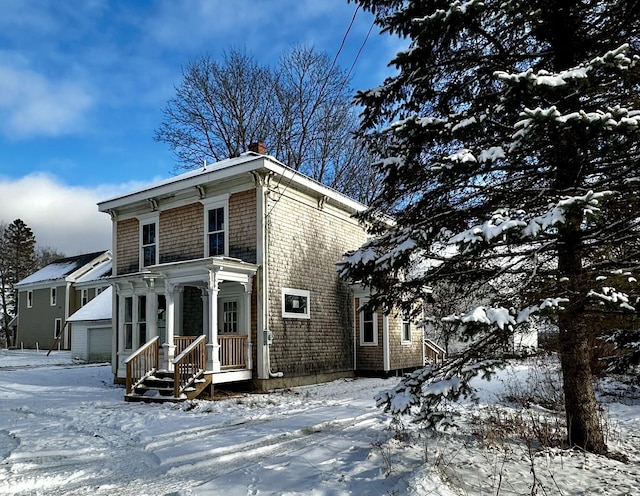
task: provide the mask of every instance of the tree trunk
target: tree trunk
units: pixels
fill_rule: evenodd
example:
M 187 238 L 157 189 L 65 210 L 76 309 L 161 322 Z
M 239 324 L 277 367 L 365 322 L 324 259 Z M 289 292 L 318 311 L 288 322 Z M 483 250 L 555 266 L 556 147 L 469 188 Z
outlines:
M 567 426 L 568 442 L 570 446 L 578 446 L 590 452 L 598 454 L 606 454 L 608 450 L 604 438 L 602 426 L 602 421 L 595 398 L 592 374 L 590 366 L 590 351 L 588 341 L 588 333 L 580 322 L 584 319 L 583 315 L 576 315 L 568 310 L 561 319 L 561 359 Z

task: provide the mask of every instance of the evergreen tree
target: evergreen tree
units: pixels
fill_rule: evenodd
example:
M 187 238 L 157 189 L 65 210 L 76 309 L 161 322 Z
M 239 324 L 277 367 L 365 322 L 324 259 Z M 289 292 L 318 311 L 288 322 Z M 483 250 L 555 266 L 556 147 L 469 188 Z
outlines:
M 15 315 L 17 310 L 18 292 L 15 284 L 33 272 L 36 267 L 35 254 L 35 238 L 30 228 L 20 219 L 16 219 L 2 230 L 0 250 L 0 291 L 2 298 L 3 311 L 4 315 L 3 326 L 5 333 L 8 329 L 8 323 Z
M 607 453 L 593 388 L 590 347 L 595 335 L 624 326 L 624 312 L 638 313 L 637 293 L 640 159 L 639 60 L 640 2 L 623 0 L 357 0 L 360 5 L 373 12 L 381 29 L 406 38 L 410 46 L 392 61 L 399 72 L 374 90 L 358 93 L 357 100 L 363 107 L 362 136 L 379 159 L 377 169 L 384 177 L 383 191 L 363 218 L 379 236 L 343 260 L 342 275 L 372 287 L 372 304 L 397 305 L 422 296 L 424 289 L 440 280 L 465 285 L 470 294 L 493 295 L 490 304 L 479 303 L 460 314 L 441 316 L 461 323 L 474 346 L 440 368 L 419 371 L 379 398 L 395 414 L 419 405 L 419 418 L 434 422 L 444 419 L 441 402 L 471 393 L 467 381 L 481 370 L 491 369 L 493 351 L 532 315 L 553 311 L 558 326 L 569 443 L 593 452 Z M 393 228 L 379 227 L 379 211 L 394 215 Z

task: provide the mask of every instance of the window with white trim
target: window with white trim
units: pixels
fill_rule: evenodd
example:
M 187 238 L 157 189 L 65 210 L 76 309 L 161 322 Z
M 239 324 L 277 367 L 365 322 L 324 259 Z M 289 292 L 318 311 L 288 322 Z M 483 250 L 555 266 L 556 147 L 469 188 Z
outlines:
M 404 312 L 402 322 L 402 343 L 411 343 L 412 339 L 411 332 L 411 326 L 410 315 Z
M 360 345 L 365 346 L 377 346 L 378 342 L 378 336 L 377 313 L 368 307 L 364 307 L 360 312 Z
M 81 307 L 85 306 L 88 302 L 89 300 L 88 293 L 88 289 L 82 289 L 81 292 Z
M 205 256 L 209 257 L 218 256 L 227 256 L 229 251 L 228 246 L 228 226 L 229 220 L 228 203 L 229 195 L 224 195 L 200 201 L 204 206 L 204 236 Z
M 225 215 L 225 211 L 224 207 L 208 209 L 207 214 L 208 256 L 221 256 L 225 254 L 225 224 L 224 219 Z
M 156 220 L 151 222 L 141 222 L 141 266 L 145 267 L 157 264 L 158 251 L 157 248 L 157 238 L 158 224 Z
M 222 333 L 238 333 L 238 304 L 237 300 L 233 300 L 229 301 L 223 301 L 223 322 Z
M 124 297 L 124 316 L 123 320 L 124 342 L 124 346 L 125 350 L 129 350 L 133 349 L 133 297 Z
M 28 290 L 26 294 L 26 304 L 27 308 L 32 308 L 33 306 L 33 292 L 32 290 Z
M 61 318 L 56 318 L 54 322 L 54 335 L 53 333 L 54 338 L 58 338 L 59 334 L 60 335 L 62 328 L 62 322 Z
M 56 287 L 52 287 L 51 289 L 50 287 L 50 305 L 52 306 L 56 306 L 57 302 L 57 289 Z
M 284 318 L 305 319 L 310 319 L 310 291 L 297 289 L 286 288 L 282 288 L 282 315 Z
M 138 346 L 141 346 L 146 343 L 147 339 L 146 324 L 146 295 L 142 295 L 137 297 L 138 309 L 137 316 L 138 338 Z

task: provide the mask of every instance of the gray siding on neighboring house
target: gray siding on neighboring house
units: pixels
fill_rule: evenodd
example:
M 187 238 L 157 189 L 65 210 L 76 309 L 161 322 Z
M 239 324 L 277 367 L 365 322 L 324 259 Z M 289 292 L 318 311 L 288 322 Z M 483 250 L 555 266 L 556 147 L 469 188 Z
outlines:
M 33 304 L 31 308 L 27 308 L 27 290 L 19 291 L 18 318 L 18 333 L 16 346 L 30 348 L 50 349 L 54 342 L 55 318 L 61 318 L 61 326 L 65 325 L 65 306 L 66 302 L 65 285 L 57 286 L 56 306 L 50 306 L 50 288 L 33 289 Z
M 347 284 L 339 279 L 336 264 L 347 250 L 357 248 L 365 239 L 364 232 L 357 222 L 343 214 L 332 213 L 330 208 L 321 209 L 315 200 L 295 197 L 285 194 L 267 202 L 268 219 L 267 223 L 269 306 L 268 328 L 273 332 L 273 343 L 270 348 L 272 372 L 283 372 L 285 378 L 308 376 L 310 382 L 315 382 L 326 374 L 353 374 L 353 316 L 351 291 Z M 310 291 L 310 319 L 283 318 L 281 309 L 282 287 Z

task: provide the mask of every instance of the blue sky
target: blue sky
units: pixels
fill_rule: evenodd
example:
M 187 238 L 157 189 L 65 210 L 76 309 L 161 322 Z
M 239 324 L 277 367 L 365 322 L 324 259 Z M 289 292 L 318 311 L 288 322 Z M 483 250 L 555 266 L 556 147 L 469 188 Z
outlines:
M 101 248 L 110 242 L 110 222 L 107 215 L 97 213 L 96 202 L 173 173 L 174 159 L 166 144 L 154 142 L 153 136 L 162 119 L 162 110 L 181 78 L 181 69 L 188 61 L 205 54 L 217 59 L 226 48 L 242 48 L 259 60 L 272 65 L 292 44 L 306 44 L 335 57 L 357 6 L 344 0 L 95 0 L 69 1 L 33 0 L 2 0 L 0 23 L 0 223 L 20 217 L 33 229 L 39 244 L 56 248 L 70 255 Z M 390 72 L 386 64 L 404 43 L 382 34 L 374 27 L 353 71 L 353 89 L 376 87 Z M 372 24 L 372 14 L 359 10 L 337 63 L 346 70 L 351 66 Z

